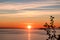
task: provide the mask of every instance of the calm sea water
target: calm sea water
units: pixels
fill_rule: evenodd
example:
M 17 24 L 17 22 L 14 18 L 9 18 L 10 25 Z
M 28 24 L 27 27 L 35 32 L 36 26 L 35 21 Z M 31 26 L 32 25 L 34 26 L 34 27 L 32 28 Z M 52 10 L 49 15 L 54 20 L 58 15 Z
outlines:
M 46 40 L 48 36 L 47 36 L 45 31 L 43 30 L 30 30 L 18 29 L 0 29 L 0 40 Z M 60 34 L 60 30 L 55 30 L 58 32 L 56 33 L 57 35 Z

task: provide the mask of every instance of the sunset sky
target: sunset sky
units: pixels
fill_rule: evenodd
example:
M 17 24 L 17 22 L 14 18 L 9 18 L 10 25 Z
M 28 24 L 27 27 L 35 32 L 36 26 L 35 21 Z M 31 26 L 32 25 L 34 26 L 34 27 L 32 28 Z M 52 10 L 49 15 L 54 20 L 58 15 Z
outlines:
M 43 26 L 46 21 L 49 25 L 50 22 L 50 19 L 49 18 L 51 15 L 55 17 L 54 21 L 56 22 L 54 22 L 57 27 L 59 27 L 60 25 L 60 0 L 0 0 L 0 27 L 13 27 L 26 28 L 27 25 L 31 25 L 33 29 L 34 28 L 39 28 L 43 27 Z

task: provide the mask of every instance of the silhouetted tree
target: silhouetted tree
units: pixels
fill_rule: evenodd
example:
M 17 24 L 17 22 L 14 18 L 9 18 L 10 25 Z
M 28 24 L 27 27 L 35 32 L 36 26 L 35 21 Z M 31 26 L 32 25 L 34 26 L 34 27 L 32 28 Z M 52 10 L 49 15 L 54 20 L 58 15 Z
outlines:
M 60 36 L 59 34 L 57 40 L 60 40 Z
M 47 21 L 44 25 L 45 28 L 46 26 L 46 30 L 48 37 L 48 39 L 46 40 L 52 39 L 50 40 L 55 40 L 56 39 L 56 35 L 55 32 L 56 34 L 54 22 L 54 17 L 52 16 L 50 16 L 50 25 L 48 25 Z M 53 31 L 51 31 L 52 29 Z M 52 34 L 50 33 L 52 32 Z

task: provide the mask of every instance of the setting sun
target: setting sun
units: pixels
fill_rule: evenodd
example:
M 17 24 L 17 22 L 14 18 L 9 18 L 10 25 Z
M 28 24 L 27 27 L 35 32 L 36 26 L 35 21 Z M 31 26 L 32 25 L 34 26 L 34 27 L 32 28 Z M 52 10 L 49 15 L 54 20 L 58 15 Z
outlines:
M 31 29 L 31 25 L 28 25 L 27 28 L 30 29 Z

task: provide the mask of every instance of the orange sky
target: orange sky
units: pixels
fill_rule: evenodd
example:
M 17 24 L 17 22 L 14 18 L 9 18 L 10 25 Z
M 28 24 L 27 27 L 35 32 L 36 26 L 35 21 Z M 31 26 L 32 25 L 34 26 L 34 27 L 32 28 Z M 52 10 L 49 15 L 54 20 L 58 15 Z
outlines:
M 25 28 L 28 26 L 26 25 L 31 25 L 33 29 L 34 28 L 42 28 L 45 22 L 47 22 L 49 25 L 50 22 L 49 16 L 50 18 L 50 16 L 54 16 L 55 17 L 54 22 L 55 20 L 54 24 L 58 27 L 60 26 L 60 1 L 58 0 L 7 0 L 9 1 L 5 0 L 0 0 L 0 27 L 14 27 Z
M 27 25 L 31 25 L 32 26 L 32 28 L 43 28 L 43 25 L 45 24 L 46 21 L 49 24 L 50 23 L 50 19 L 49 18 L 50 16 L 49 16 L 48 15 L 46 16 L 46 15 L 45 16 L 42 15 L 42 16 L 39 17 L 20 17 L 20 18 L 14 18 L 14 19 L 13 18 L 6 18 L 5 17 L 0 20 L 0 27 L 16 27 L 16 28 L 27 28 Z M 60 16 L 55 16 L 54 22 L 55 21 L 54 23 L 55 23 L 56 26 L 59 27 L 60 25 L 59 24 L 60 24 L 60 21 L 59 21 L 60 19 L 58 17 Z M 4 18 L 5 18 L 5 19 Z M 5 21 L 4 21 L 5 20 Z
M 31 25 L 33 29 L 34 28 L 42 28 L 42 25 L 37 23 L 27 24 L 29 23 L 25 24 L 21 24 L 17 23 L 18 24 L 14 23 L 2 23 L 4 24 L 0 24 L 0 27 L 12 27 L 23 28 L 27 28 L 27 25 Z

